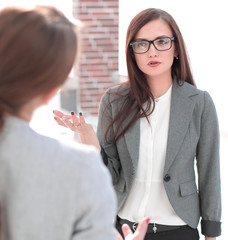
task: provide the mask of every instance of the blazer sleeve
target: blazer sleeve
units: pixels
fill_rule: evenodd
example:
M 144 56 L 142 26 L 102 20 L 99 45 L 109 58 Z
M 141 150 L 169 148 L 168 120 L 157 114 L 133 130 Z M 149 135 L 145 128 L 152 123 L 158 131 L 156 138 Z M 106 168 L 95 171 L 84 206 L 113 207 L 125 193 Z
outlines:
M 112 104 L 110 101 L 110 93 L 107 91 L 102 98 L 100 103 L 99 110 L 98 119 L 97 136 L 99 140 L 101 147 L 101 153 L 103 160 L 104 163 L 108 168 L 111 174 L 114 186 L 117 182 L 118 182 L 120 174 L 120 168 L 121 166 L 118 153 L 117 148 L 115 144 L 111 143 L 111 139 L 109 138 L 113 136 L 113 128 L 111 128 L 108 134 L 108 139 L 106 139 L 105 134 L 107 129 L 113 118 L 112 114 L 113 114 Z
M 200 201 L 201 213 L 202 218 L 201 223 L 201 230 L 203 235 L 210 237 L 215 237 L 221 235 L 221 195 L 220 172 L 220 166 L 219 145 L 220 139 L 218 122 L 216 110 L 213 102 L 210 96 L 207 92 L 204 92 L 204 106 L 201 118 L 201 124 L 200 137 L 198 145 L 197 154 L 198 181 Z

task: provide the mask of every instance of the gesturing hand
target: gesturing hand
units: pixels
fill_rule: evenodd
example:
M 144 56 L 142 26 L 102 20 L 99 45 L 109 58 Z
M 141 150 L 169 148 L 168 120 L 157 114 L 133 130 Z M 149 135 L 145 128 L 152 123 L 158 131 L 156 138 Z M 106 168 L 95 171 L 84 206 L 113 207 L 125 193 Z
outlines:
M 65 127 L 70 129 L 71 130 L 78 133 L 81 141 L 81 143 L 95 146 L 100 153 L 101 150 L 100 145 L 98 139 L 94 130 L 92 124 L 86 122 L 84 117 L 81 112 L 78 117 L 74 112 L 71 112 L 71 115 L 67 115 L 57 110 L 54 110 L 53 112 L 55 116 L 54 117 L 54 118 L 58 124 Z
M 122 230 L 125 238 L 124 239 L 125 240 L 143 240 L 146 234 L 146 233 L 150 219 L 148 218 L 146 218 L 141 221 L 136 229 L 136 230 L 133 234 L 130 228 L 127 224 L 123 224 L 122 226 Z M 117 240 L 123 240 L 123 239 L 120 234 L 118 232 L 118 235 Z
M 77 132 L 80 134 L 86 133 L 90 131 L 92 127 L 92 125 L 86 122 L 81 112 L 78 117 L 75 113 L 76 112 L 71 112 L 71 115 L 67 115 L 57 110 L 54 110 L 53 112 L 55 116 L 54 117 L 54 118 L 59 125 L 66 127 L 73 131 Z

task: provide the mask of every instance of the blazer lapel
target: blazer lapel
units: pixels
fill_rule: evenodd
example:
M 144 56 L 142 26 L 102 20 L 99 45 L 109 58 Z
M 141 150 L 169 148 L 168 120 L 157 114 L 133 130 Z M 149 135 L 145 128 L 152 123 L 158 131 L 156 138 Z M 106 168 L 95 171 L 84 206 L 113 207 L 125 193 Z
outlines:
M 168 137 L 167 151 L 166 155 L 165 172 L 167 172 L 180 148 L 184 138 L 187 132 L 190 121 L 195 104 L 195 102 L 191 100 L 190 96 L 198 94 L 195 90 L 195 88 L 191 86 L 191 88 L 187 83 L 180 87 L 174 80 L 172 91 L 171 105 L 170 114 L 170 119 Z M 140 120 L 137 120 L 133 126 L 124 134 L 125 138 L 127 147 L 135 170 L 137 168 L 139 156 L 140 134 Z
M 139 150 L 140 132 L 140 120 L 137 120 L 134 124 L 125 134 L 126 146 L 127 144 L 128 151 L 131 157 L 133 163 L 134 169 L 136 169 L 138 164 L 139 154 Z
M 170 115 L 170 119 L 168 135 L 167 149 L 165 167 L 164 171 L 167 172 L 175 158 L 182 144 L 184 138 L 187 132 L 195 104 L 195 102 L 191 100 L 190 96 L 197 94 L 194 90 L 190 95 L 189 92 L 184 90 L 189 86 L 185 84 L 181 87 L 174 81 L 172 92 L 171 103 Z

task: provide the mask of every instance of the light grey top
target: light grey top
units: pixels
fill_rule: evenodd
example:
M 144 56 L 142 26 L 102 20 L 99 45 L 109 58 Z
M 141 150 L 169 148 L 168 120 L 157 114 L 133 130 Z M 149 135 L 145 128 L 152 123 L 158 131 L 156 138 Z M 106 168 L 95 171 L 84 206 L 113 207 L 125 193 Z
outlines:
M 26 122 L 20 119 L 11 117 L 6 119 L 4 128 L 0 133 L 0 197 L 2 216 L 2 240 L 68 240 L 72 239 L 83 240 L 109 240 L 116 239 L 116 233 L 113 224 L 116 211 L 116 200 L 111 183 L 111 179 L 107 170 L 103 165 L 99 155 L 94 148 L 79 144 L 72 148 L 61 145 L 57 140 L 42 136 L 33 131 Z

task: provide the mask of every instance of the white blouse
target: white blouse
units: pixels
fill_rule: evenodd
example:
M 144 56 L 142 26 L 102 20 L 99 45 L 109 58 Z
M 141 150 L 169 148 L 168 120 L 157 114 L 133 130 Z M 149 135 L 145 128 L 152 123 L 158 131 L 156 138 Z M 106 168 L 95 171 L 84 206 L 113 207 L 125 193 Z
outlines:
M 149 117 L 150 125 L 146 118 L 140 118 L 140 145 L 138 166 L 136 176 L 133 185 L 125 203 L 118 213 L 118 216 L 123 219 L 127 219 L 133 222 L 138 222 L 145 217 L 150 217 L 150 222 L 165 225 L 186 225 L 186 223 L 176 214 L 169 201 L 163 184 L 163 172 L 165 163 L 167 144 L 169 123 L 172 85 L 166 93 L 155 101 L 155 108 L 153 113 Z

